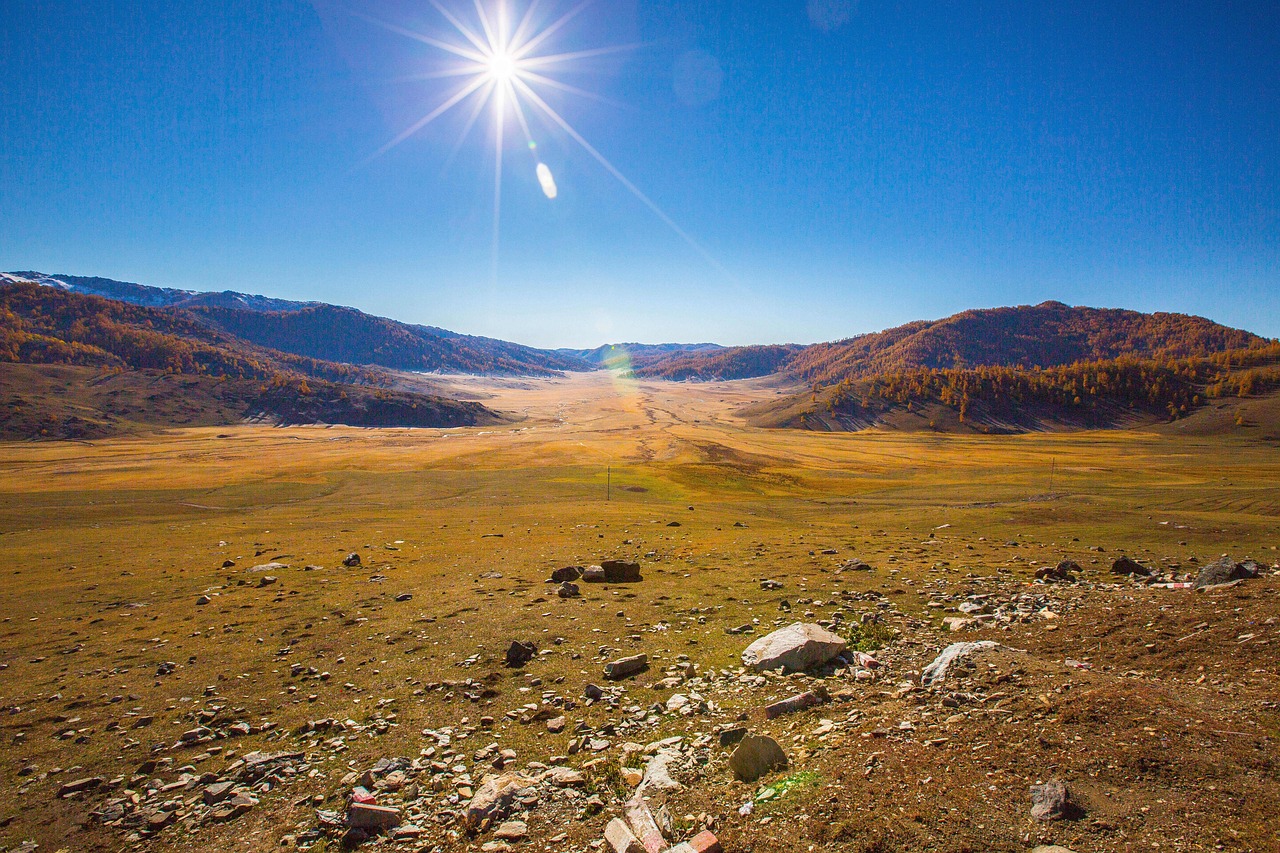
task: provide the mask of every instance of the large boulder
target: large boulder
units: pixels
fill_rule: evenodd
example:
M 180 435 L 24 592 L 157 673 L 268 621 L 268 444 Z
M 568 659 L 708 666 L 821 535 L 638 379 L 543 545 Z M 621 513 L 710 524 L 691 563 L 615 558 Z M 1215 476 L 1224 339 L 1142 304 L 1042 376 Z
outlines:
M 773 632 L 751 643 L 741 655 L 745 665 L 757 671 L 780 669 L 790 672 L 802 671 L 825 664 L 844 652 L 848 646 L 845 639 L 815 624 L 798 622 Z
M 560 568 L 554 570 L 551 575 L 550 582 L 559 584 L 561 583 L 577 581 L 582 577 L 583 571 L 582 567 L 578 566 L 568 566 Z
M 1258 577 L 1257 565 L 1251 562 L 1237 563 L 1224 555 L 1219 560 L 1202 567 L 1193 585 L 1198 588 Z

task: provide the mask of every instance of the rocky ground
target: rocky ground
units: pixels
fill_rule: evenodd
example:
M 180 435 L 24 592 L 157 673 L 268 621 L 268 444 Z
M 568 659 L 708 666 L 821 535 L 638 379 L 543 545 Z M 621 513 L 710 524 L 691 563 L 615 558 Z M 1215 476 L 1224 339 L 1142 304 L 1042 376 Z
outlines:
M 760 578 L 771 609 L 722 630 L 742 641 L 744 666 L 706 666 L 695 642 L 683 652 L 651 660 L 638 633 L 627 656 L 612 647 L 570 650 L 540 637 L 519 637 L 493 656 L 526 700 L 502 714 L 491 711 L 503 685 L 474 660 L 477 676 L 437 682 L 425 677 L 369 699 L 369 715 L 360 720 L 320 718 L 289 728 L 274 725 L 262 708 L 233 707 L 214 683 L 179 713 L 189 726 L 173 742 L 151 743 L 152 715 L 127 710 L 129 697 L 110 697 L 120 712 L 105 730 L 122 741 L 121 760 L 106 768 L 27 766 L 13 780 L 23 803 L 66 803 L 80 815 L 77 849 L 345 849 L 421 851 L 626 850 L 633 833 L 652 853 L 686 840 L 694 850 L 1021 851 L 1052 844 L 1074 851 L 1271 850 L 1280 834 L 1280 568 L 1232 563 L 1157 569 L 1116 560 L 1112 572 L 1070 564 L 1042 567 L 1036 581 L 999 574 L 943 577 L 882 592 L 850 590 L 846 580 L 882 570 L 850 559 L 818 588 L 791 599 L 787 579 Z M 9 707 L 8 737 L 16 747 L 45 722 L 68 747 L 97 734 L 78 728 L 77 701 L 57 696 Z M 432 700 L 454 709 L 452 719 L 411 737 L 417 748 L 368 759 L 384 736 L 400 728 L 405 708 Z M 574 598 L 588 583 L 642 583 L 624 569 L 557 572 L 559 597 Z M 594 678 L 540 677 L 548 658 L 566 653 L 596 669 Z M 287 694 L 304 694 L 332 677 L 316 665 L 293 663 Z M 766 635 L 798 622 L 814 632 L 766 643 Z M 705 624 L 710 614 L 694 610 L 677 616 L 686 624 Z M 661 835 L 644 839 L 646 813 Z M 671 626 L 661 621 L 647 630 L 655 637 Z

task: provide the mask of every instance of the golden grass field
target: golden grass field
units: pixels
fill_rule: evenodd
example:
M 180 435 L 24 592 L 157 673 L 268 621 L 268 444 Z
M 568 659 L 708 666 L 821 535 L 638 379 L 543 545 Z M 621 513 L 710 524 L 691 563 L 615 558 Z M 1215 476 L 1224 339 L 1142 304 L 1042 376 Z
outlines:
M 85 803 L 54 798 L 59 782 L 84 775 L 128 776 L 154 743 L 173 743 L 209 689 L 255 726 L 267 720 L 286 731 L 321 717 L 362 720 L 394 710 L 396 727 L 379 738 L 357 738 L 312 777 L 230 826 L 210 828 L 201 842 L 163 834 L 145 849 L 270 849 L 310 815 L 298 792 L 335 798 L 345 770 L 387 755 L 417 755 L 421 729 L 503 714 L 553 688 L 573 696 L 599 677 L 599 661 L 639 648 L 661 666 L 686 653 L 703 668 L 736 667 L 744 641 L 723 628 L 777 617 L 777 599 L 830 590 L 834 566 L 856 556 L 878 568 L 845 584 L 888 593 L 931 578 L 1001 573 L 1030 578 L 1035 566 L 1071 556 L 1099 581 L 1117 550 L 1155 565 L 1230 555 L 1272 564 L 1280 541 L 1280 456 L 1275 447 L 1247 439 L 1131 431 L 986 437 L 876 432 L 841 434 L 752 429 L 733 410 L 783 391 L 765 381 L 697 384 L 633 382 L 602 372 L 549 380 L 452 380 L 458 388 L 514 419 L 501 427 L 439 430 L 238 427 L 173 430 L 143 438 L 0 445 L 0 547 L 4 556 L 0 635 L 0 846 L 34 837 L 44 849 L 116 849 L 120 837 L 84 824 Z M 583 599 L 558 601 L 544 582 L 553 568 L 615 557 L 641 560 L 646 581 L 633 587 L 585 587 Z M 498 695 L 481 710 L 415 689 L 421 682 L 487 677 Z M 536 726 L 499 727 L 499 740 L 532 761 L 563 753 L 563 743 Z M 502 654 L 511 639 L 531 639 L 552 652 L 527 673 L 501 669 Z M 288 675 L 293 662 L 317 666 L 333 677 L 300 683 Z M 270 561 L 286 564 L 269 587 L 247 569 Z M 925 615 L 922 596 L 894 596 L 902 611 Z M 272 748 L 270 732 L 227 749 Z M 786 593 L 763 593 L 760 578 L 785 580 Z M 692 608 L 715 608 L 703 626 L 689 615 Z M 593 707 L 578 715 L 597 725 L 605 712 Z M 360 552 L 364 567 L 344 568 L 342 558 Z M 204 770 L 225 763 L 225 755 L 203 756 Z M 170 676 L 154 674 L 164 660 L 179 664 Z M 138 715 L 155 715 L 151 727 L 131 728 Z

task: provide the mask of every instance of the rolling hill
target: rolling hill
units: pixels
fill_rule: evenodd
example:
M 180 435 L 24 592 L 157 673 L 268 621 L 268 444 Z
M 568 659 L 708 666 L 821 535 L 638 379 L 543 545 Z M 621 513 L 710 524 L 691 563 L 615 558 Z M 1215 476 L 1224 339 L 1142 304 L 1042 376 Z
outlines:
M 28 281 L 68 293 L 98 296 L 139 306 L 185 310 L 204 324 L 255 344 L 283 352 L 325 361 L 378 366 L 398 370 L 505 375 L 549 375 L 568 370 L 591 370 L 594 366 L 575 356 L 373 316 L 354 309 L 317 302 L 295 302 L 229 291 L 211 293 L 155 287 L 100 278 L 22 272 L 0 274 L 0 284 Z
M 451 426 L 496 423 L 502 418 L 482 406 L 393 388 L 397 379 L 384 371 L 284 353 L 250 343 L 213 328 L 183 309 L 146 307 L 22 281 L 0 287 L 0 373 L 6 393 L 6 410 L 0 418 L 0 436 L 7 438 L 86 438 L 167 426 L 229 424 L 251 419 L 285 423 L 342 423 L 360 426 Z
M 971 310 L 936 321 L 919 321 L 884 331 L 833 342 L 793 348 L 739 347 L 712 353 L 678 353 L 635 370 L 638 376 L 654 378 L 749 378 L 777 372 L 808 383 L 823 385 L 899 371 L 919 369 L 962 369 L 982 366 L 1049 367 L 1125 357 L 1161 359 L 1193 357 L 1268 344 L 1266 340 L 1248 332 L 1223 326 L 1201 317 L 1170 313 L 1145 314 L 1128 310 L 1072 307 L 1056 301 L 1037 305 Z M 725 370 L 725 361 L 737 365 L 736 370 Z

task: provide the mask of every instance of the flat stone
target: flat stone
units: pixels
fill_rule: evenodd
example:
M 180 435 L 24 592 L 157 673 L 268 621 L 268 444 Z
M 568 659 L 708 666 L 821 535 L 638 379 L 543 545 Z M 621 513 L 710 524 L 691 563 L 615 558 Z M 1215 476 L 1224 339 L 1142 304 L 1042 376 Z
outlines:
M 367 830 L 383 831 L 392 829 L 400 824 L 400 812 L 398 808 L 361 803 L 352 803 L 347 812 L 347 822 L 351 828 Z
M 1229 583 L 1258 577 L 1258 572 L 1256 564 L 1248 563 L 1237 563 L 1225 556 L 1201 568 L 1194 583 L 1195 588 L 1201 588 Z
M 827 702 L 831 699 L 825 688 L 820 687 L 814 690 L 799 694 L 795 696 L 775 702 L 765 706 L 766 718 L 773 719 L 779 716 L 804 710 Z
M 607 663 L 604 668 L 604 677 L 611 680 L 615 680 L 628 677 L 646 669 L 648 664 L 647 654 L 638 654 Z
M 817 625 L 798 622 L 773 632 L 751 643 L 743 653 L 742 658 L 745 665 L 759 672 L 776 669 L 792 672 L 806 670 L 827 663 L 845 651 L 847 644 L 843 638 Z
M 66 797 L 86 791 L 92 790 L 104 784 L 107 780 L 103 777 L 87 777 L 65 783 L 59 788 L 58 797 Z
M 531 780 L 517 773 L 487 776 L 468 804 L 464 822 L 470 831 L 478 831 L 507 813 L 521 791 L 533 784 Z
M 528 835 L 528 828 L 526 823 L 522 821 L 509 821 L 501 824 L 494 833 L 494 837 L 505 840 L 518 840 L 522 839 Z
M 1042 785 L 1031 786 L 1032 805 L 1031 815 L 1035 820 L 1044 821 L 1072 818 L 1080 814 L 1080 808 L 1072 801 L 1070 791 L 1062 780 L 1054 778 Z

